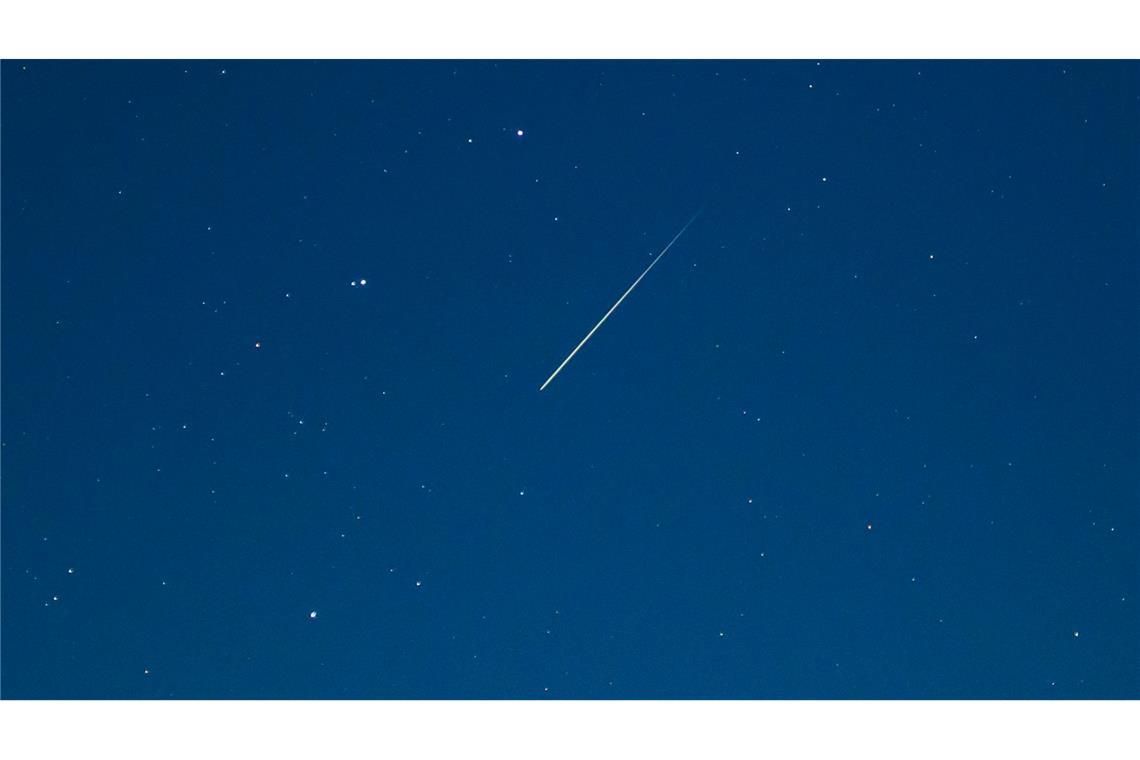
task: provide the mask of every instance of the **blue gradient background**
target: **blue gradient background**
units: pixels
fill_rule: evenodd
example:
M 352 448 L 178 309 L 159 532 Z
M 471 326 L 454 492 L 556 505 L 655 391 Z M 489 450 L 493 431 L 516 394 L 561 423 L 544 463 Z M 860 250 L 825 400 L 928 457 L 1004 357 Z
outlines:
M 1135 698 L 1140 696 L 1138 362 L 1138 65 L 1134 62 L 7 62 L 2 63 L 2 693 L 5 698 Z M 704 214 L 544 393 L 537 387 L 695 210 Z

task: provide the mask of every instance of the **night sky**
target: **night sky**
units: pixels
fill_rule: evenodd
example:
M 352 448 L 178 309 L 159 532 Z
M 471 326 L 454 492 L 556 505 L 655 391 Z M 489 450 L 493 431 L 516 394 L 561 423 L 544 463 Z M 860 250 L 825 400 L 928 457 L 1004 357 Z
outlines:
M 2 68 L 2 696 L 10 698 L 1140 698 L 1140 287 L 1140 65 L 1134 62 L 7 62 Z M 546 390 L 538 387 L 699 208 L 704 212 Z

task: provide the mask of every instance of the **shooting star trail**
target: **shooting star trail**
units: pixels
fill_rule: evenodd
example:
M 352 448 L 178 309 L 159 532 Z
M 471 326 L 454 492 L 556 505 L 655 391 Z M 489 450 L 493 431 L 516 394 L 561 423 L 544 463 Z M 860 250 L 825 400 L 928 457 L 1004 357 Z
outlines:
M 700 214 L 702 210 L 698 210 L 656 257 L 607 312 L 540 387 L 540 391 L 544 390 L 570 361 L 641 281 L 684 233 Z

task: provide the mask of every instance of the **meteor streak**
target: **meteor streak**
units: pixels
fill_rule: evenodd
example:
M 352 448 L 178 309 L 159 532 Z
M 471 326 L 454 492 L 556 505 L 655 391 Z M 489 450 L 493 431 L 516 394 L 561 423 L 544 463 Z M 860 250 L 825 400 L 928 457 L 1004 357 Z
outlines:
M 589 332 L 540 387 L 540 391 L 545 389 L 625 299 L 697 218 L 702 211 L 698 210 L 693 216 L 653 260 L 649 265 Z

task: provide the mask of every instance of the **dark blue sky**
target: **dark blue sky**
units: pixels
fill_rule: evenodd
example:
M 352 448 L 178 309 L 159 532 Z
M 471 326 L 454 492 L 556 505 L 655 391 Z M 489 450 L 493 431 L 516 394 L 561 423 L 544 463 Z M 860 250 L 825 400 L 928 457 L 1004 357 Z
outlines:
M 1140 697 L 1138 251 L 1138 65 L 1133 62 L 4 62 L 2 68 L 2 693 L 4 697 L 1021 698 Z M 537 388 L 698 207 L 705 212 L 548 389 Z

